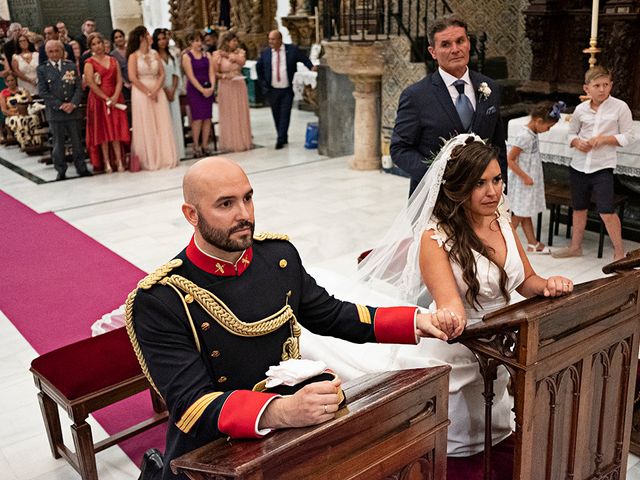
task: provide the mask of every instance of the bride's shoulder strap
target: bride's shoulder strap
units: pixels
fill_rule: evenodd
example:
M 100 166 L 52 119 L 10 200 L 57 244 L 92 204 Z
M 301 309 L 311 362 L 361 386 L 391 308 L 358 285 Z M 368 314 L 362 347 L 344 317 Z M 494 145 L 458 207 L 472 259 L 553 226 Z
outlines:
M 438 242 L 439 247 L 447 246 L 449 238 L 445 230 L 440 223 L 436 219 L 432 217 L 427 223 L 424 231 L 434 230 L 434 234 L 430 237 Z

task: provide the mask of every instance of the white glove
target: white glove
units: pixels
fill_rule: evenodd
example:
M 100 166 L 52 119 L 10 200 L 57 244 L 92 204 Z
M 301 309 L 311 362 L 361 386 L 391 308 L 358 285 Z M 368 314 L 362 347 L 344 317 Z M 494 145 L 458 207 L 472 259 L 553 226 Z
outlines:
M 293 386 L 319 374 L 323 373 L 327 367 L 325 363 L 321 361 L 315 361 L 304 359 L 292 359 L 280 362 L 278 366 L 271 366 L 266 373 L 267 377 L 266 388 L 270 388 L 282 385 Z

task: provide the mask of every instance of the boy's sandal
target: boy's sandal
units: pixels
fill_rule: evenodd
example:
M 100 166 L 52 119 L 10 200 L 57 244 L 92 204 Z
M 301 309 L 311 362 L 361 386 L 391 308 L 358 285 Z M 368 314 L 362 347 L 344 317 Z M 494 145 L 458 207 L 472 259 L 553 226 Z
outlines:
M 551 252 L 548 246 L 543 246 L 542 242 L 538 242 L 535 244 L 528 244 L 527 247 L 527 253 L 532 254 L 550 254 Z

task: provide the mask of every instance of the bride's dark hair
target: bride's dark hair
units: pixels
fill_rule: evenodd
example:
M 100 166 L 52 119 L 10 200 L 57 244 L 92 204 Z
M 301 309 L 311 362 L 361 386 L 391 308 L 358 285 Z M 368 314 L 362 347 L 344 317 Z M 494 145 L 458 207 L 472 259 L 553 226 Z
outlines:
M 473 230 L 470 216 L 465 207 L 465 203 L 469 200 L 474 189 L 490 162 L 498 157 L 498 152 L 494 147 L 470 139 L 467 144 L 454 147 L 444 172 L 440 191 L 434 206 L 433 215 L 438 221 L 438 226 L 445 231 L 451 243 L 451 247 L 448 253 L 450 259 L 457 263 L 463 271 L 463 279 L 468 288 L 465 297 L 468 303 L 475 308 L 480 305 L 477 298 L 481 288 L 477 278 L 477 267 L 473 251 L 478 252 L 494 263 L 488 255 L 494 251 L 483 243 Z M 508 303 L 510 296 L 506 288 L 507 275 L 503 268 L 496 264 L 500 272 L 500 291 Z

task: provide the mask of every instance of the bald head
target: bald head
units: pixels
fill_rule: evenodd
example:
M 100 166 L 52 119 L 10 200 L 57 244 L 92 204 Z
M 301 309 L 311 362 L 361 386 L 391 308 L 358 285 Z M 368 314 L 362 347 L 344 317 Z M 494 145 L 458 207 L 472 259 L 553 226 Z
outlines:
M 183 191 L 184 201 L 189 204 L 196 206 L 206 197 L 210 195 L 218 196 L 222 191 L 225 186 L 236 184 L 239 182 L 248 182 L 248 178 L 240 166 L 231 160 L 221 157 L 209 157 L 200 160 L 190 167 L 183 179 Z
M 282 44 L 282 34 L 277 30 L 272 30 L 268 35 L 268 41 L 270 48 L 275 49 L 279 49 Z
M 235 163 L 222 157 L 208 157 L 197 162 L 186 173 L 183 182 L 184 203 L 182 209 L 185 218 L 195 229 L 194 233 L 197 244 L 211 255 L 234 263 L 245 249 L 252 245 L 254 226 L 253 190 L 245 172 Z

